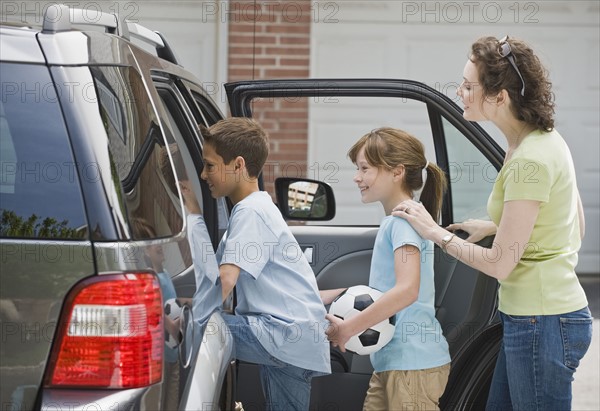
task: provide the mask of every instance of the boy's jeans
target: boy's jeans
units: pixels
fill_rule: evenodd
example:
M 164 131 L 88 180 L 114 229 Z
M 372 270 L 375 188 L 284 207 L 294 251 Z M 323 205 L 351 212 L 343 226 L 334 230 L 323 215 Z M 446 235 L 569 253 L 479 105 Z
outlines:
M 234 315 L 224 314 L 224 320 L 228 325 L 234 340 L 236 358 L 251 363 L 259 364 L 263 393 L 265 398 L 267 410 L 293 410 L 304 411 L 309 410 L 311 382 L 312 378 L 323 374 L 319 372 L 300 368 L 281 361 L 270 355 L 263 347 L 253 333 L 246 317 Z M 252 409 L 259 405 L 244 404 Z
M 511 316 L 500 313 L 504 329 L 504 337 L 496 365 L 486 408 L 488 411 L 525 410 L 529 411 L 570 410 L 572 397 L 571 385 L 574 373 L 590 344 L 592 335 L 592 318 L 588 307 L 581 310 L 565 314 L 538 316 Z

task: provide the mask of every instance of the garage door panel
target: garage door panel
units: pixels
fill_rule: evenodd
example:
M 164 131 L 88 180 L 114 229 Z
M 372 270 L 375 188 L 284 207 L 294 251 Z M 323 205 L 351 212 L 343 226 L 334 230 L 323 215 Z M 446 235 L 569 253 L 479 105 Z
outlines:
M 326 182 L 332 185 L 336 197 L 337 211 L 336 216 L 331 223 L 337 225 L 355 224 L 366 225 L 378 225 L 384 216 L 383 208 L 378 204 L 363 205 L 355 184 L 352 180 L 356 169 L 347 156 L 347 152 L 360 137 L 372 130 L 384 126 L 398 127 L 415 135 L 425 144 L 427 157 L 433 162 L 435 158 L 432 134 L 428 122 L 427 106 L 422 102 L 406 99 L 385 97 L 377 98 L 345 98 L 337 98 L 337 103 L 330 106 L 313 102 L 310 106 L 310 117 L 309 164 L 318 164 L 321 169 L 326 164 L 334 164 L 337 170 L 335 179 Z M 360 218 L 357 222 L 357 212 Z
M 317 57 L 315 69 L 323 78 L 332 77 L 340 77 L 335 67 L 344 66 L 346 68 L 344 77 L 386 77 L 386 64 L 380 64 L 373 73 L 372 61 L 387 62 L 386 52 L 390 45 L 386 44 L 389 40 L 389 36 L 372 36 L 361 34 L 360 27 L 356 27 L 356 32 L 350 31 L 347 36 L 315 37 L 314 46 L 314 52 Z M 336 64 L 332 65 L 330 59 L 335 58 Z

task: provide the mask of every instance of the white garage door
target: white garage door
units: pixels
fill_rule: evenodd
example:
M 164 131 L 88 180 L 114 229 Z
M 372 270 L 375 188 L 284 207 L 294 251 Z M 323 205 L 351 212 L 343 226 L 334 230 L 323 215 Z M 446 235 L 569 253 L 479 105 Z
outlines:
M 578 182 L 586 213 L 587 231 L 580 255 L 579 273 L 600 273 L 599 237 L 600 217 L 600 170 L 599 166 L 600 140 L 600 72 L 599 61 L 600 35 L 598 27 L 599 2 L 475 2 L 343 1 L 331 2 L 313 2 L 311 34 L 311 77 L 402 78 L 419 80 L 441 91 L 456 100 L 456 86 L 460 81 L 471 43 L 480 36 L 491 35 L 499 38 L 507 34 L 522 38 L 531 44 L 549 70 L 553 82 L 557 105 L 556 126 L 571 147 L 578 175 Z M 372 128 L 372 121 L 361 122 L 359 114 L 350 120 L 334 105 L 312 103 L 310 107 L 309 165 L 324 164 L 336 150 L 340 152 L 340 170 L 347 181 L 338 182 L 347 186 L 338 202 L 340 210 L 351 207 L 356 213 L 356 191 L 351 179 L 353 167 L 344 156 L 351 143 Z M 353 129 L 347 142 L 334 141 L 322 137 L 330 124 L 346 123 Z M 418 130 L 412 118 L 402 119 L 370 105 L 371 118 L 381 118 L 382 125 L 403 123 Z M 379 208 L 366 208 L 360 215 L 363 224 L 378 224 L 384 212 Z M 358 215 L 341 211 L 334 224 L 355 224 Z M 502 137 L 492 126 L 483 124 L 502 146 L 506 146 Z

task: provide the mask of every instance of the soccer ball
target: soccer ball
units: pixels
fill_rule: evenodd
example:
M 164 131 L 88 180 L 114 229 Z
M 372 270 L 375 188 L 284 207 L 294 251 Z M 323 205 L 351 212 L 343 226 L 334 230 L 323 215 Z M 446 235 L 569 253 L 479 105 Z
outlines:
M 344 320 L 348 319 L 362 311 L 383 295 L 380 291 L 365 285 L 357 285 L 349 288 L 335 299 L 330 306 L 329 313 Z M 345 345 L 345 349 L 359 355 L 367 355 L 375 352 L 379 350 L 392 340 L 395 330 L 395 316 L 388 318 L 361 333 L 350 338 Z
M 182 308 L 179 302 L 176 298 L 171 298 L 166 301 L 164 305 L 164 312 L 165 316 L 174 321 L 181 315 Z M 180 342 L 176 338 L 171 335 L 166 329 L 165 331 L 165 344 L 170 348 L 176 348 Z

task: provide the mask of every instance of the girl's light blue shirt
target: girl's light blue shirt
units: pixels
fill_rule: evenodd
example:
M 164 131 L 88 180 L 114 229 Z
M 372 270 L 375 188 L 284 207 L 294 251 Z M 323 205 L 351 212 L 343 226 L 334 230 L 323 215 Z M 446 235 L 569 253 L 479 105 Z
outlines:
M 396 314 L 396 327 L 393 339 L 378 352 L 371 354 L 371 361 L 375 371 L 428 369 L 444 365 L 450 362 L 449 348 L 439 323 L 435 317 L 435 305 L 434 272 L 433 268 L 434 258 L 433 242 L 423 239 L 404 219 L 388 216 L 383 219 L 375 241 L 371 265 L 369 285 L 383 292 L 387 291 L 395 285 L 396 279 L 394 268 L 394 251 L 405 245 L 413 245 L 420 250 L 420 286 L 418 300 Z

